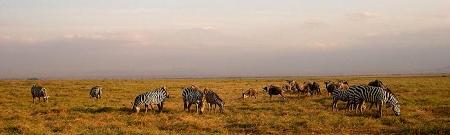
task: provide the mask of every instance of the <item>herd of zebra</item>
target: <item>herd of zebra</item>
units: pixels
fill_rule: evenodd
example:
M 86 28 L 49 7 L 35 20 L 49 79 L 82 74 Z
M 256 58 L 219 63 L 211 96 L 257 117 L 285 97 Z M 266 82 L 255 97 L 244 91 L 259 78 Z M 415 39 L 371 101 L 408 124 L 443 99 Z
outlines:
M 379 80 L 375 80 L 368 83 L 368 85 L 355 85 L 351 86 L 345 81 L 340 81 L 336 82 L 328 81 L 325 82 L 325 87 L 328 93 L 332 98 L 332 110 L 337 111 L 337 102 L 342 101 L 347 102 L 347 109 L 361 112 L 366 108 L 364 104 L 365 102 L 370 103 L 369 109 L 371 109 L 373 105 L 378 106 L 378 116 L 382 118 L 382 108 L 386 103 L 388 107 L 392 107 L 394 114 L 398 116 L 400 115 L 400 106 L 398 101 L 392 91 Z M 220 113 L 223 113 L 225 103 L 216 92 L 207 88 L 202 89 L 195 85 L 191 85 L 182 89 L 182 94 L 184 105 L 184 110 L 189 112 L 192 105 L 195 104 L 196 112 L 200 114 L 204 112 L 204 108 L 207 106 L 209 111 L 214 110 L 219 106 Z M 319 83 L 315 82 L 305 82 L 301 84 L 293 80 L 286 80 L 286 83 L 280 87 L 272 84 L 262 88 L 264 92 L 268 94 L 270 98 L 274 95 L 279 95 L 284 99 L 286 98 L 283 93 L 288 92 L 292 92 L 300 94 L 313 95 L 321 93 Z M 135 97 L 134 102 L 131 102 L 131 109 L 139 114 L 141 104 L 144 104 L 146 113 L 150 107 L 153 111 L 153 105 L 157 105 L 159 113 L 163 110 L 164 101 L 170 97 L 166 86 L 161 87 L 141 94 Z M 33 103 L 35 102 L 35 98 L 43 98 L 44 102 L 48 102 L 48 98 L 47 91 L 44 87 L 33 84 L 31 91 L 33 99 Z M 100 99 L 102 94 L 102 87 L 98 86 L 94 86 L 89 93 L 91 98 Z M 258 93 L 255 89 L 251 88 L 242 93 L 242 98 L 252 97 L 256 98 Z

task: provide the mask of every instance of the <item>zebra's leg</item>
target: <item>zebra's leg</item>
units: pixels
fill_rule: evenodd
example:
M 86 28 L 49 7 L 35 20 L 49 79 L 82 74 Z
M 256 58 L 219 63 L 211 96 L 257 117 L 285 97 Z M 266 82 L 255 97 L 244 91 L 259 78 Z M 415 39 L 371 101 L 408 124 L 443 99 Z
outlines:
M 186 112 L 187 106 L 187 102 L 185 100 L 183 106 L 184 104 L 184 109 Z
M 158 110 L 158 112 L 161 112 L 162 110 L 162 104 L 160 103 L 161 104 L 157 104 Z
M 41 102 L 41 98 L 39 97 L 38 96 L 39 102 Z
M 145 105 L 145 113 L 147 113 L 148 109 L 148 105 L 146 103 Z
M 163 107 L 163 102 L 160 103 L 161 108 L 160 113 L 162 111 Z
M 213 105 L 212 103 L 207 103 L 208 107 L 209 107 L 208 111 L 214 110 Z
M 35 97 L 31 98 L 33 99 L 33 103 L 35 103 Z
M 383 117 L 382 116 L 382 109 L 383 103 L 381 102 L 379 106 L 379 118 Z
M 190 112 L 190 108 L 192 104 L 193 103 L 188 103 L 187 107 L 187 111 Z
M 154 110 L 152 103 L 149 104 L 149 105 L 152 111 L 153 110 Z
M 364 102 L 361 102 L 361 103 L 359 110 L 361 114 L 363 111 L 364 106 L 365 108 Z
M 198 103 L 196 105 L 196 112 L 199 113 L 199 111 L 200 107 Z
M 332 110 L 335 111 L 336 111 L 337 105 L 337 100 L 334 100 L 332 104 Z

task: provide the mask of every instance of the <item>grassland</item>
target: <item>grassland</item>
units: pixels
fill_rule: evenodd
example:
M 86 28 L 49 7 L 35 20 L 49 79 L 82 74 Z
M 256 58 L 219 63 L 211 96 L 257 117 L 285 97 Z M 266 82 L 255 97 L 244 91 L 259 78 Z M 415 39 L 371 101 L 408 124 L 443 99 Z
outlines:
M 276 95 L 271 101 L 267 94 L 260 92 L 257 99 L 238 99 L 244 89 L 253 88 L 260 90 L 262 86 L 269 84 L 282 84 L 285 78 L 229 79 L 182 79 L 160 80 L 36 80 L 32 81 L 18 80 L 6 80 L 0 81 L 0 134 L 158 134 L 300 134 L 304 133 L 331 134 L 382 134 L 450 134 L 450 77 L 436 76 L 423 76 L 413 77 L 392 76 L 388 77 L 319 77 L 289 78 L 301 82 L 308 80 L 320 82 L 323 90 L 323 81 L 341 79 L 348 80 L 350 84 L 365 84 L 374 79 L 380 79 L 396 93 L 401 103 L 401 116 L 394 116 L 390 109 L 384 109 L 385 117 L 377 119 L 375 108 L 363 114 L 357 114 L 345 111 L 343 101 L 338 104 L 340 110 L 336 112 L 331 111 L 331 98 L 322 90 L 322 95 L 314 96 L 298 96 L 292 93 L 287 94 L 287 100 L 283 100 Z M 214 89 L 226 102 L 225 113 L 211 112 L 201 115 L 190 112 L 184 112 L 180 89 L 191 84 Z M 162 86 L 167 85 L 171 98 L 166 101 L 164 112 L 160 113 L 153 111 L 137 114 L 130 112 L 131 102 L 135 96 L 145 91 Z M 48 103 L 32 103 L 30 88 L 34 82 L 47 87 L 50 98 Z M 102 99 L 94 101 L 89 98 L 88 91 L 93 85 L 100 85 L 104 87 L 104 95 Z

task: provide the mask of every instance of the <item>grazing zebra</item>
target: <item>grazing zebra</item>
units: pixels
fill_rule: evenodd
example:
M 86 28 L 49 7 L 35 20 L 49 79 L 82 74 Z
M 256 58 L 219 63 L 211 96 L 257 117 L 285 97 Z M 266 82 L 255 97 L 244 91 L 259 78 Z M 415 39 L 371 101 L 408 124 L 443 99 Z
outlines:
M 189 87 L 183 88 L 182 93 L 184 105 L 184 110 L 187 110 L 189 113 L 190 108 L 192 104 L 196 104 L 196 109 L 197 113 L 201 114 L 204 112 L 205 100 L 204 93 L 196 86 L 192 85 Z
M 96 87 L 91 88 L 90 93 L 91 98 L 96 98 L 97 99 L 101 98 L 102 91 L 102 87 L 98 86 L 94 86 Z
M 242 94 L 242 98 L 244 99 L 248 97 L 252 97 L 253 96 L 256 100 L 257 91 L 252 88 L 249 89 Z
M 37 97 L 39 98 L 39 102 L 41 101 L 41 97 L 43 97 L 44 102 L 47 102 L 48 101 L 48 97 L 50 96 L 48 96 L 45 88 L 41 86 L 39 86 L 35 84 L 34 83 L 31 89 L 31 93 L 33 98 L 33 103 L 35 103 L 35 98 Z
M 348 91 L 338 89 L 334 89 L 331 95 L 332 95 L 333 101 L 332 105 L 332 109 L 334 112 L 337 108 L 337 103 L 339 100 L 342 101 L 347 102 L 347 109 L 349 106 L 349 102 L 348 102 L 350 97 L 348 96 L 350 95 Z
M 212 105 L 214 105 L 214 111 L 216 108 L 216 106 L 219 106 L 221 114 L 222 113 L 224 112 L 224 106 L 225 102 L 213 91 L 208 89 L 204 89 L 204 94 L 206 101 L 208 105 L 208 111 L 211 111 Z
M 138 114 L 140 109 L 139 106 L 142 104 L 146 105 L 145 106 L 145 112 L 149 111 L 148 110 L 148 106 L 150 106 L 153 111 L 153 107 L 152 104 L 156 104 L 158 107 L 158 111 L 161 112 L 163 108 L 163 104 L 167 97 L 168 99 L 169 97 L 169 92 L 168 94 L 167 89 L 164 85 L 163 87 L 155 89 L 155 90 L 147 92 L 141 94 L 136 97 L 134 102 L 130 102 L 132 103 L 132 110 L 135 110 Z
M 270 97 L 271 100 L 272 96 L 273 95 L 280 95 L 284 100 L 285 98 L 284 94 L 283 96 L 283 92 L 282 88 L 274 85 L 271 85 L 263 87 L 263 91 L 268 93 Z
M 400 105 L 394 95 L 386 91 L 379 87 L 374 87 L 365 85 L 362 85 L 358 86 L 354 86 L 349 88 L 350 99 L 352 103 L 356 105 L 356 112 L 360 111 L 361 113 L 363 108 L 363 106 L 362 108 L 363 102 L 368 102 L 374 104 L 374 103 L 378 104 L 378 111 L 379 117 L 382 117 L 382 106 L 385 104 L 389 105 L 387 106 L 392 106 L 392 109 L 395 115 L 398 116 L 400 115 Z

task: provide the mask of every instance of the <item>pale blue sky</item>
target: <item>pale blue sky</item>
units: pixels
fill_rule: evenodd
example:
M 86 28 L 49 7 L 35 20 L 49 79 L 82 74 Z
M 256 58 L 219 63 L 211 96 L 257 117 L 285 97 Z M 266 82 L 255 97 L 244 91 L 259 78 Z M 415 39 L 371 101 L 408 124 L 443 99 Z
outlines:
M 326 0 L 311 1 L 295 0 L 188 0 L 164 0 L 158 1 L 138 0 L 134 1 L 116 0 L 0 0 L 0 64 L 0 76 L 7 78 L 36 76 L 41 77 L 126 76 L 233 76 L 359 74 L 417 73 L 449 67 L 450 47 L 450 1 L 446 0 L 350 0 L 346 1 Z

